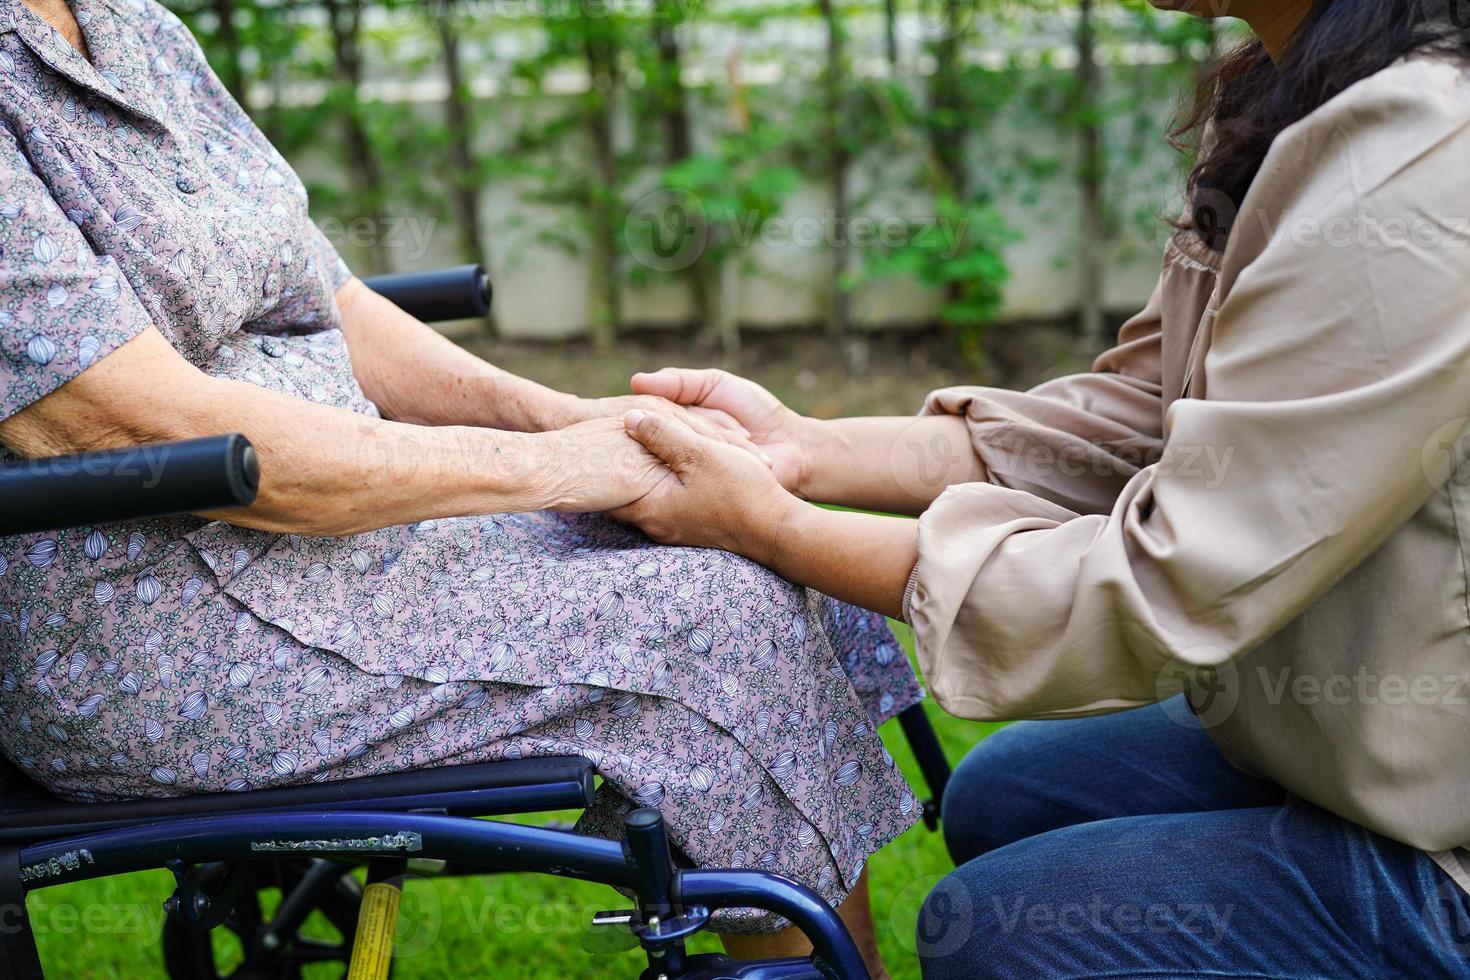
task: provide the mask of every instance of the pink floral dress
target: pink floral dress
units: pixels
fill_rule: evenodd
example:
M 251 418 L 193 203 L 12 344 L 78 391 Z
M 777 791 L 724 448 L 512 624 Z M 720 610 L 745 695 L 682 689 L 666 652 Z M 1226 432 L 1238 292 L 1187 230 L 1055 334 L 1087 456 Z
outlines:
M 0 748 L 38 781 L 69 798 L 118 798 L 238 790 L 529 755 L 584 754 L 603 778 L 599 804 L 583 819 L 589 831 L 615 833 L 617 814 L 634 805 L 660 807 L 680 848 L 698 865 L 762 867 L 798 878 L 837 902 L 871 854 L 914 822 L 919 807 L 873 729 L 922 696 L 907 661 L 882 619 L 794 586 L 749 562 L 720 552 L 654 547 L 638 533 L 597 516 L 522 514 L 433 521 L 340 539 L 268 534 L 189 517 L 0 540 Z M 35 402 L 153 325 L 199 370 L 372 416 L 377 411 L 355 383 L 333 296 L 349 273 L 308 216 L 304 186 L 218 82 L 184 25 L 152 0 L 73 0 L 92 55 L 90 62 L 18 0 L 0 0 L 0 418 Z

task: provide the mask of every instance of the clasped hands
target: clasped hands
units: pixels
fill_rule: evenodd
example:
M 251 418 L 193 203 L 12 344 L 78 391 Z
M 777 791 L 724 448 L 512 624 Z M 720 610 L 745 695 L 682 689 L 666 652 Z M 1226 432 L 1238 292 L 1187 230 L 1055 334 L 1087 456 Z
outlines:
M 566 510 L 601 509 L 616 519 L 637 526 L 659 543 L 716 548 L 752 555 L 801 503 L 799 495 L 810 466 L 800 433 L 804 420 L 759 385 L 719 370 L 668 369 L 632 378 L 633 397 L 611 401 L 622 414 L 587 422 L 566 431 L 573 439 L 567 450 L 578 458 L 566 461 L 588 481 L 597 483 L 596 493 L 572 495 Z M 602 506 L 586 506 L 596 498 Z

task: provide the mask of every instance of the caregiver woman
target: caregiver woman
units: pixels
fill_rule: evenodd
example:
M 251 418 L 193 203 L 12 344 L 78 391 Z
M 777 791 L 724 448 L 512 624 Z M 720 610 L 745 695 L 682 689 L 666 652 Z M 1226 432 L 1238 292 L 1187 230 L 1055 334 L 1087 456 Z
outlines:
M 971 388 L 934 392 L 921 419 L 814 421 L 796 417 L 752 384 L 714 372 L 667 371 L 635 378 L 635 389 L 727 411 L 743 422 L 778 465 L 775 472 L 665 419 L 634 412 L 629 429 L 675 471 L 626 514 L 659 540 L 731 548 L 815 589 L 909 620 L 932 691 L 950 712 L 974 719 L 1106 717 L 1015 725 L 986 740 L 956 773 L 943 813 L 958 869 L 925 903 L 918 936 L 926 977 L 1327 977 L 1470 976 L 1465 843 L 1470 842 L 1470 472 L 1454 473 L 1470 404 L 1470 11 L 1394 0 L 1242 1 L 1227 6 L 1259 35 L 1225 63 L 1197 121 L 1213 131 L 1191 182 L 1192 218 L 1168 246 L 1159 290 L 1090 374 L 1054 381 L 1026 394 Z M 918 521 L 819 510 L 799 497 L 924 516 Z

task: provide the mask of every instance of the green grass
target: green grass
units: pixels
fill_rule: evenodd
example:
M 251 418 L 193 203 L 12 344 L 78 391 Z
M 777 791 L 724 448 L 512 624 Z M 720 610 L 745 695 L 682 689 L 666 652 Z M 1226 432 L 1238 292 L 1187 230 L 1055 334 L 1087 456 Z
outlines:
M 608 887 L 538 875 L 506 875 L 476 878 L 411 880 L 405 895 L 395 980 L 470 980 L 481 977 L 508 980 L 584 975 L 633 978 L 641 970 L 640 957 L 630 952 L 589 952 L 607 940 L 590 934 L 587 926 L 596 910 L 626 907 L 627 901 Z M 157 871 L 49 889 L 30 896 L 28 903 L 48 975 L 83 980 L 145 980 L 163 976 L 158 937 L 163 920 L 162 903 L 171 892 L 171 874 Z M 874 858 L 870 865 L 875 917 L 885 957 L 895 978 L 918 978 L 912 940 L 916 911 L 928 890 L 951 868 L 940 836 L 919 825 Z M 929 711 L 952 763 L 996 726 L 968 723 L 945 716 L 930 704 Z M 915 787 L 924 785 L 896 722 L 884 728 L 887 744 Z M 714 937 L 703 936 L 695 944 L 696 952 L 719 949 Z M 332 927 L 324 922 L 312 923 L 314 933 L 328 938 Z M 906 646 L 912 646 L 906 630 L 898 627 Z M 311 976 L 341 976 L 330 969 Z

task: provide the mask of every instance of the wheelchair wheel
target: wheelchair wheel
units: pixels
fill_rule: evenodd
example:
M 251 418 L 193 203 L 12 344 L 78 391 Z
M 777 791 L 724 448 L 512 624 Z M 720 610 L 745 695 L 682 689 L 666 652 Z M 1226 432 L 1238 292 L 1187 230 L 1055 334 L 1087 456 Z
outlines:
M 319 859 L 292 858 L 255 864 L 255 880 L 247 885 L 221 926 L 206 933 L 172 914 L 165 919 L 161 940 L 165 970 L 170 980 L 333 980 L 346 977 L 363 889 L 349 866 Z M 198 868 L 200 886 L 206 890 L 223 887 L 232 865 L 220 863 Z M 260 893 L 269 889 L 280 889 L 280 901 L 268 917 Z M 298 924 L 292 928 L 287 916 Z M 216 942 L 222 933 L 226 942 Z M 331 929 L 322 928 L 322 919 Z

